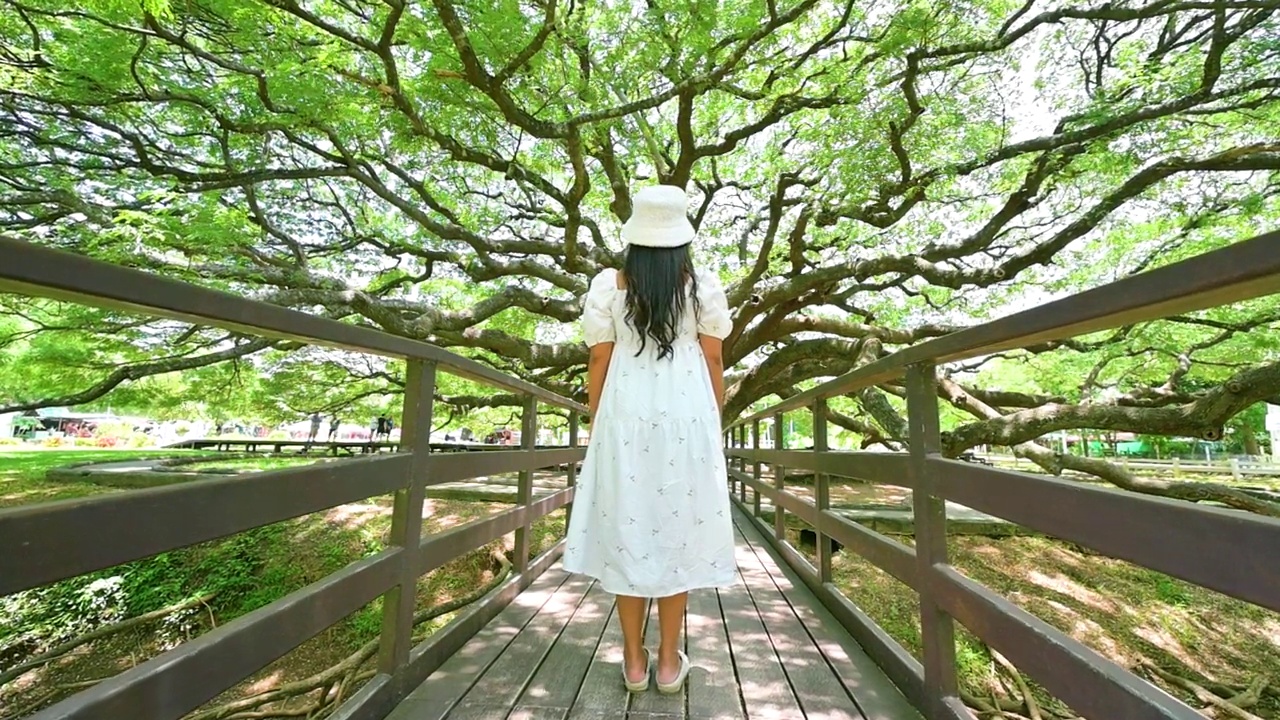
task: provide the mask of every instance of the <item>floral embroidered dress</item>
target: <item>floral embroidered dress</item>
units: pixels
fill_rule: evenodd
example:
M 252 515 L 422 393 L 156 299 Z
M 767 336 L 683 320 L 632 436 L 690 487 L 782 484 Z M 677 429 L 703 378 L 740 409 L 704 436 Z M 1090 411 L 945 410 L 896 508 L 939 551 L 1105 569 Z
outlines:
M 595 577 L 610 593 L 661 598 L 699 587 L 720 587 L 732 584 L 735 574 L 734 548 L 720 421 L 713 390 L 698 338 L 699 334 L 724 338 L 732 328 L 726 298 L 718 278 L 708 272 L 697 273 L 698 312 L 690 299 L 670 357 L 659 360 L 656 345 L 650 338 L 641 352 L 639 335 L 625 322 L 625 291 L 617 287 L 617 271 L 607 269 L 593 280 L 584 305 L 583 326 L 587 346 L 611 341 L 616 343 L 595 418 L 568 529 L 564 568 Z

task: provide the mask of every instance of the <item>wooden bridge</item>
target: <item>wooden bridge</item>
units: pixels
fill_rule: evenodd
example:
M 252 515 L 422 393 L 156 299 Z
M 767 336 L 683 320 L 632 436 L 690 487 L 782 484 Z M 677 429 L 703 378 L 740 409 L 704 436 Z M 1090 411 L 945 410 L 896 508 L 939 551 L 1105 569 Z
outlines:
M 563 542 L 531 558 L 531 523 L 573 501 L 582 405 L 434 346 L 19 242 L 0 239 L 0 289 L 407 360 L 407 376 L 400 451 L 235 478 L 216 479 L 0 510 L 0 596 L 377 495 L 396 494 L 388 548 L 30 716 L 39 720 L 165 720 L 183 717 L 381 595 L 383 618 L 375 673 L 331 715 L 342 720 L 445 718 L 863 718 L 871 720 L 974 718 L 958 696 L 953 622 L 960 622 L 1079 714 L 1092 719 L 1201 718 L 1198 712 L 962 574 L 948 563 L 945 501 L 951 501 L 1280 612 L 1280 521 L 947 459 L 941 456 L 936 365 L 1280 292 L 1280 234 L 1273 233 L 900 351 L 729 425 L 725 430 L 738 535 L 738 581 L 729 588 L 691 593 L 686 640 L 695 668 L 684 694 L 672 698 L 622 692 L 612 600 L 586 578 L 568 576 L 556 566 Z M 479 453 L 432 453 L 429 441 L 435 383 L 440 370 L 523 396 L 522 447 Z M 416 646 L 413 641 L 414 589 L 419 576 L 513 531 L 515 570 L 511 577 Z M 906 375 L 911 452 L 900 454 L 829 451 L 826 444 L 827 400 Z M 831 539 L 867 559 L 919 593 L 924 657 L 914 658 L 831 582 Z M 506 472 L 519 472 L 517 502 L 510 510 L 436 534 L 421 535 L 426 487 Z M 829 509 L 831 476 L 856 478 L 910 489 L 914 508 L 915 544 L 899 543 Z M 800 411 L 814 413 L 814 449 L 761 448 L 760 420 Z M 540 404 L 569 412 L 569 448 L 534 448 Z M 816 529 L 817 562 L 812 563 L 786 539 L 788 513 Z M 565 466 L 566 488 L 534 498 L 533 471 Z M 813 502 L 787 490 L 784 467 L 817 475 Z M 769 526 L 757 517 L 765 502 L 776 510 Z

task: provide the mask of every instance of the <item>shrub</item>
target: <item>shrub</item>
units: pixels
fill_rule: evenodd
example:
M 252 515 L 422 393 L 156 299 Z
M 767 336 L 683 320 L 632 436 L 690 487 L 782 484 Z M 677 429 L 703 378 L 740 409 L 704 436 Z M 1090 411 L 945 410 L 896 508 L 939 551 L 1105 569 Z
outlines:
M 289 577 L 266 578 L 259 575 L 269 559 L 287 551 L 289 539 L 284 523 L 243 532 L 230 538 L 178 550 L 0 598 L 0 646 L 12 646 L 22 640 L 43 648 L 112 622 L 146 613 L 204 594 L 214 594 L 210 607 L 234 617 L 271 602 L 288 592 Z M 195 626 L 196 614 L 189 614 L 164 631 L 179 634 Z
M 125 441 L 126 447 L 135 448 L 149 447 L 155 445 L 155 438 L 144 433 L 132 433 Z

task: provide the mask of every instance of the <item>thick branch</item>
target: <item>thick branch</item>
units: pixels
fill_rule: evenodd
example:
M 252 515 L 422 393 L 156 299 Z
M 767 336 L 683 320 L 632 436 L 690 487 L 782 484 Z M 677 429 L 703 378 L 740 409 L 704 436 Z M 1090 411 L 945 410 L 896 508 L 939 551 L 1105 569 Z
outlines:
M 65 395 L 15 403 L 0 407 L 0 413 L 25 411 L 48 407 L 72 406 L 87 403 L 100 398 L 124 382 L 137 380 L 149 376 L 203 367 L 246 356 L 277 345 L 279 341 L 264 339 L 254 339 L 223 350 L 194 356 L 169 358 L 163 360 L 134 363 L 117 368 L 96 384 L 83 390 Z

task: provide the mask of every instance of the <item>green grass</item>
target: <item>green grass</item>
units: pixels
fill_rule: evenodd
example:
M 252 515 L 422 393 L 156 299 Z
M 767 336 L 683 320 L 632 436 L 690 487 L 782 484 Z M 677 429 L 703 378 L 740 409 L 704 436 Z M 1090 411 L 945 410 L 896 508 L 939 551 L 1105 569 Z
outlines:
M 1132 669 L 1145 660 L 1189 678 L 1206 678 L 1237 685 L 1247 685 L 1255 676 L 1280 677 L 1280 619 L 1269 611 L 1136 565 L 1098 555 L 1068 543 L 1037 537 L 992 538 L 959 536 L 950 538 L 950 560 L 960 571 L 1115 662 Z M 919 603 L 914 591 L 852 552 L 842 551 L 833 556 L 833 577 L 840 589 L 914 656 L 921 658 Z M 956 651 L 958 674 L 963 689 L 987 699 L 994 692 L 1003 693 L 994 660 L 983 642 L 957 624 Z M 1264 718 L 1280 718 L 1280 699 L 1271 694 L 1250 711 Z M 1031 683 L 1042 704 L 1061 707 L 1059 702 Z M 800 546 L 797 531 L 792 531 L 791 542 L 812 558 L 812 546 Z M 1174 691 L 1186 701 L 1195 702 L 1182 691 Z
M 56 450 L 36 450 L 0 451 L 0 508 L 25 504 L 73 498 L 105 493 L 114 490 L 83 480 L 60 479 L 54 482 L 46 478 L 46 473 L 53 468 L 92 462 L 119 462 L 142 459 L 201 456 L 209 453 L 187 450 L 103 450 L 93 449 L 77 450 L 60 449 Z
M 325 461 L 314 457 L 293 457 L 266 456 L 258 458 L 248 458 L 225 460 L 212 459 L 206 462 L 201 462 L 182 465 L 179 469 L 189 471 L 222 470 L 256 471 L 267 471 L 302 466 Z

